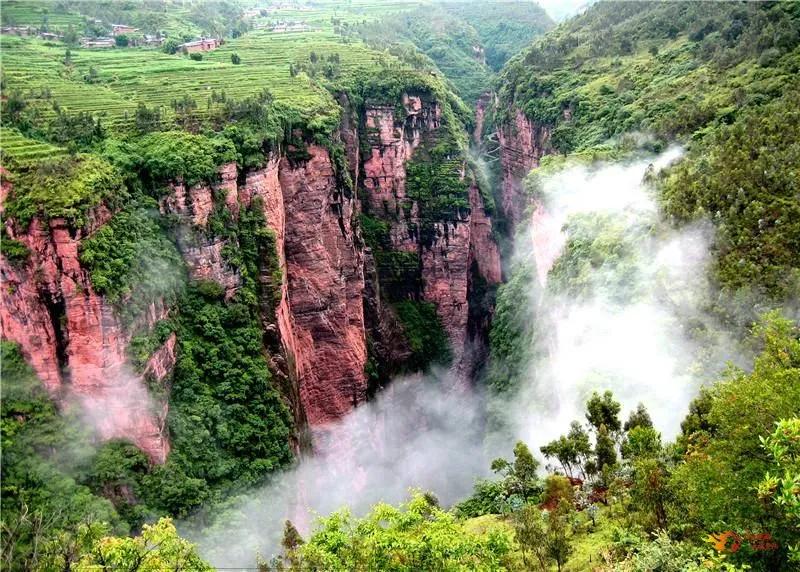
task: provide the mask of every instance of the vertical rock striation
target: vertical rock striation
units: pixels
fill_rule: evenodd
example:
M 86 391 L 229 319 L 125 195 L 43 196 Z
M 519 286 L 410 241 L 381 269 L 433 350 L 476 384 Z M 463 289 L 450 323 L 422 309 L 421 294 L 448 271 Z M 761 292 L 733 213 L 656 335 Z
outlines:
M 21 264 L 14 264 L 0 256 L 0 273 L 3 283 L 0 311 L 0 332 L 3 338 L 16 342 L 52 396 L 65 404 L 78 401 L 102 440 L 124 438 L 133 442 L 155 462 L 164 462 L 169 451 L 169 444 L 164 431 L 165 405 L 157 404 L 150 399 L 142 379 L 127 364 L 126 350 L 130 339 L 110 303 L 93 290 L 87 271 L 81 267 L 78 256 L 81 240 L 110 219 L 111 213 L 102 206 L 91 212 L 86 229 L 71 230 L 64 219 L 55 218 L 45 222 L 35 217 L 21 233 L 10 220 L 6 222 L 8 235 L 21 242 L 31 251 L 28 260 Z
M 522 111 L 516 109 L 510 122 L 500 126 L 498 130 L 498 138 L 500 145 L 500 156 L 502 180 L 501 199 L 501 207 L 508 223 L 509 230 L 512 235 L 515 227 L 521 220 L 526 206 L 522 181 L 532 168 L 537 167 L 542 156 L 551 151 L 550 141 L 551 127 L 534 123 L 526 117 Z

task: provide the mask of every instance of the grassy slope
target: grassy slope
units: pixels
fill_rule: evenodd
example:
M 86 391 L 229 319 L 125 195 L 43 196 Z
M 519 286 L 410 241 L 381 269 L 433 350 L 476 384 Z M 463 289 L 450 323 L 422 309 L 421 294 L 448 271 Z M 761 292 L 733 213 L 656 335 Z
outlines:
M 687 135 L 708 125 L 731 122 L 740 110 L 774 99 L 795 79 L 800 68 L 800 48 L 796 31 L 800 16 L 800 8 L 794 4 L 774 6 L 755 4 L 657 3 L 598 3 L 584 14 L 558 27 L 508 64 L 499 78 L 500 117 L 516 106 L 533 119 L 560 128 L 553 142 L 564 152 L 594 147 L 617 135 L 634 130 L 648 131 L 664 137 Z M 571 121 L 564 120 L 565 109 L 572 113 Z
M 139 104 L 161 108 L 163 117 L 173 116 L 172 102 L 188 96 L 197 101 L 197 114 L 202 118 L 216 103 L 210 104 L 211 92 L 224 93 L 237 99 L 258 94 L 265 88 L 269 89 L 277 101 L 302 120 L 324 121 L 325 117 L 338 116 L 338 107 L 329 93 L 303 74 L 292 77 L 289 72 L 289 65 L 307 61 L 311 52 L 319 54 L 340 54 L 340 82 L 368 76 L 393 61 L 391 57 L 366 47 L 363 43 L 334 34 L 331 20 L 344 18 L 355 22 L 378 17 L 413 5 L 388 2 L 361 2 L 350 3 L 345 11 L 333 2 L 320 2 L 313 11 L 275 12 L 267 18 L 257 17 L 251 23 L 256 26 L 280 19 L 306 21 L 314 27 L 313 31 L 275 34 L 259 29 L 228 41 L 218 50 L 204 54 L 203 61 L 194 61 L 183 55 L 169 55 L 157 50 L 140 48 L 88 49 L 74 48 L 70 50 L 71 65 L 64 65 L 66 45 L 7 35 L 0 36 L 0 48 L 3 53 L 4 93 L 20 92 L 30 106 L 39 109 L 42 122 L 54 116 L 53 103 L 57 102 L 67 112 L 90 112 L 114 131 L 126 131 L 132 124 L 135 111 Z M 35 20 L 33 7 L 28 6 L 27 13 L 17 6 L 15 14 L 29 14 L 20 20 Z M 240 55 L 241 65 L 231 64 L 232 53 Z M 88 78 L 92 69 L 97 77 L 90 83 Z

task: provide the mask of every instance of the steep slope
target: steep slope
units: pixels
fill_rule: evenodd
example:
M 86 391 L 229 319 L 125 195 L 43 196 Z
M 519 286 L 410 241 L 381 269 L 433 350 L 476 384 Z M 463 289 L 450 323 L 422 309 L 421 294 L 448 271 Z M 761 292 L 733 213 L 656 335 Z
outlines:
M 536 3 L 516 1 L 494 1 L 477 4 L 460 2 L 439 2 L 359 26 L 356 31 L 367 43 L 380 49 L 387 49 L 416 66 L 436 68 L 451 82 L 459 96 L 472 106 L 489 88 L 495 72 L 499 71 L 508 59 L 529 44 L 532 39 L 550 29 L 554 23 Z
M 104 445 L 97 460 L 118 457 L 119 475 L 91 482 L 94 487 L 124 481 L 126 492 L 113 499 L 135 527 L 148 509 L 182 516 L 228 491 L 255 484 L 327 435 L 325 430 L 401 372 L 417 373 L 437 363 L 450 368 L 459 387 L 467 389 L 485 348 L 486 316 L 475 319 L 486 289 L 500 281 L 500 262 L 483 190 L 466 162 L 466 109 L 440 79 L 425 72 L 389 68 L 360 80 L 351 75 L 319 78 L 337 103 L 322 116 L 303 120 L 264 92 L 208 110 L 205 135 L 162 128 L 175 126 L 140 123 L 127 137 L 97 129 L 88 143 L 71 143 L 92 152 L 50 160 L 29 160 L 13 149 L 5 154 L 3 277 L 8 284 L 0 310 L 3 338 L 15 342 L 61 408 L 75 395 L 83 401 Z M 39 138 L 49 133 L 35 123 L 43 118 L 23 112 L 7 118 Z M 154 465 L 142 461 L 136 449 L 121 447 L 117 440 L 133 442 Z M 297 61 L 313 76 L 318 60 Z
M 798 7 L 794 4 L 727 4 L 713 7 L 704 3 L 678 3 L 603 2 L 559 26 L 507 64 L 498 80 L 494 121 L 497 126 L 503 175 L 503 204 L 508 218 L 518 222 L 524 200 L 520 179 L 547 153 L 583 153 L 599 148 L 611 148 L 633 144 L 633 139 L 622 137 L 627 133 L 641 133 L 657 142 L 704 133 L 703 128 L 732 123 L 742 112 L 781 96 L 794 79 L 798 63 Z

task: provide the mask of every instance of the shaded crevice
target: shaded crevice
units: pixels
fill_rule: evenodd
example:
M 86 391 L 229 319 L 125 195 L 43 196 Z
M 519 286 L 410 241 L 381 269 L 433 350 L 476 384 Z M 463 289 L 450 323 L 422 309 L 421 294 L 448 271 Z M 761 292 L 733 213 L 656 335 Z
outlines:
M 52 294 L 47 288 L 39 291 L 41 299 L 44 300 L 48 315 L 50 319 L 55 338 L 55 349 L 58 368 L 64 383 L 71 383 L 69 368 L 68 357 L 68 346 L 69 342 L 67 329 L 65 324 L 66 320 L 66 308 L 64 300 L 62 296 Z

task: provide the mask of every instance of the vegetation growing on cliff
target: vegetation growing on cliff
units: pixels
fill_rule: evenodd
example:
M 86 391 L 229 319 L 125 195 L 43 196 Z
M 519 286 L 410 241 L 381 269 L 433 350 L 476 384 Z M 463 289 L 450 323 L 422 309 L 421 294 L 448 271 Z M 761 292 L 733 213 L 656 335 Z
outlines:
M 91 155 L 78 155 L 78 156 L 41 162 L 12 176 L 11 181 L 13 188 L 6 202 L 6 216 L 13 217 L 24 229 L 33 217 L 40 215 L 47 220 L 54 218 L 63 218 L 74 227 L 83 227 L 87 222 L 87 214 L 90 209 L 104 203 L 112 207 L 123 203 L 128 195 L 119 171 L 107 162 Z
M 709 124 L 729 123 L 743 109 L 759 105 L 778 96 L 784 86 L 793 83 L 800 63 L 797 7 L 794 3 L 722 4 L 713 6 L 700 2 L 627 3 L 602 2 L 560 26 L 508 63 L 499 80 L 500 113 L 509 114 L 514 107 L 523 110 L 533 121 L 554 126 L 553 143 L 562 153 L 603 144 L 611 137 L 639 129 L 665 137 L 687 135 Z
M 80 246 L 80 261 L 89 272 L 92 285 L 97 293 L 107 296 L 111 301 L 119 304 L 122 315 L 129 320 L 138 317 L 153 302 L 163 302 L 169 307 L 183 286 L 185 271 L 183 262 L 173 243 L 167 238 L 153 213 L 158 207 L 153 199 L 141 198 L 139 203 L 118 213 L 107 223 L 82 242 Z

